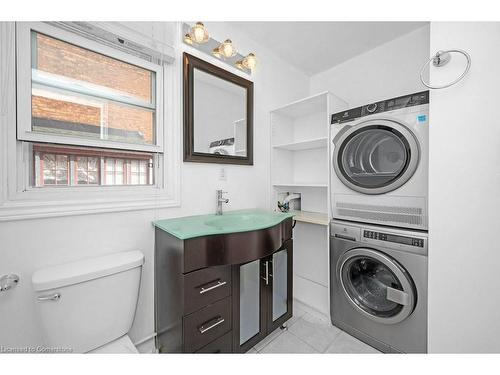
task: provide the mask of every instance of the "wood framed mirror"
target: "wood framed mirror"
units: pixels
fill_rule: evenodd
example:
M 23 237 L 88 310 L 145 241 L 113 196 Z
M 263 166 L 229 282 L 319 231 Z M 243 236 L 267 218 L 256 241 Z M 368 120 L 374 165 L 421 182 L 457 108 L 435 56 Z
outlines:
M 253 82 L 252 82 L 189 54 L 183 53 L 183 87 L 184 109 L 184 161 L 193 162 L 253 165 Z

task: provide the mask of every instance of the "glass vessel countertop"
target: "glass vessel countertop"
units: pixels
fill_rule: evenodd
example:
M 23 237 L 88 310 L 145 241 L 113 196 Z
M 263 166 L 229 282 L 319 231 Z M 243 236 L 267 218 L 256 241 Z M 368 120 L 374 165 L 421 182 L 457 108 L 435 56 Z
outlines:
M 271 227 L 280 223 L 286 219 L 294 216 L 293 213 L 274 212 L 269 210 L 259 209 L 246 209 L 244 210 L 227 211 L 222 215 L 214 215 L 216 214 L 191 216 L 159 220 L 153 222 L 154 226 L 182 240 L 208 235 L 225 234 L 258 230 Z

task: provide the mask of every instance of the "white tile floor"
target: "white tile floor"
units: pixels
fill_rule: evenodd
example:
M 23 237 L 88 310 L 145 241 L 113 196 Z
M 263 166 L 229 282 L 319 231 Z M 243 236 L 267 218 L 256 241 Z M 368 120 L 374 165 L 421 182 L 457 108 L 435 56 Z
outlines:
M 380 353 L 379 351 L 365 344 L 334 326 L 324 317 L 302 307 L 294 301 L 294 313 L 292 318 L 287 322 L 288 330 L 277 329 L 267 337 L 246 353 L 252 354 L 307 353 L 357 353 L 361 354 L 370 353 Z

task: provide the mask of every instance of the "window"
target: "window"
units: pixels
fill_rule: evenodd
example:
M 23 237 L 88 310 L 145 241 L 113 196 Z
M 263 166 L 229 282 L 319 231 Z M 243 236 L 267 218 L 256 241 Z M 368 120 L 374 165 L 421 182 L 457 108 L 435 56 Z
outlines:
M 81 150 L 72 150 L 48 152 L 37 146 L 33 147 L 34 166 L 30 180 L 33 187 L 70 187 L 132 185 L 153 185 L 155 160 L 162 157 L 162 127 L 161 108 L 162 70 L 160 66 L 91 41 L 44 24 L 36 24 L 37 27 L 21 28 L 19 34 L 30 46 L 20 55 L 28 60 L 20 67 L 20 76 L 25 78 L 20 83 L 20 101 L 18 139 L 22 141 L 39 142 L 69 146 L 78 146 Z M 109 154 L 92 155 L 92 149 L 111 149 Z M 113 154 L 112 149 L 121 149 L 121 156 L 117 157 Z
M 0 164 L 0 221 L 5 220 L 178 206 L 180 197 L 180 129 L 181 113 L 178 70 L 180 64 L 174 60 L 175 51 L 166 45 L 154 42 L 120 23 L 109 22 L 91 23 L 69 22 L 18 22 L 3 24 L 0 38 L 0 66 L 4 77 L 0 105 L 0 157 L 10 162 Z M 124 39 L 127 43 L 112 44 L 119 39 Z M 168 106 L 169 112 L 163 112 L 163 106 Z

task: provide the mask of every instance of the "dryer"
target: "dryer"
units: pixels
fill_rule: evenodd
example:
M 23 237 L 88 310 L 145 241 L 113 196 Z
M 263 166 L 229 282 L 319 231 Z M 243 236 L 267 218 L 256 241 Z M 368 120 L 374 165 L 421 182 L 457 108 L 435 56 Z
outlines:
M 385 100 L 334 114 L 331 118 L 331 200 L 332 218 L 345 220 L 424 230 L 428 230 L 428 150 L 429 92 L 427 91 Z

